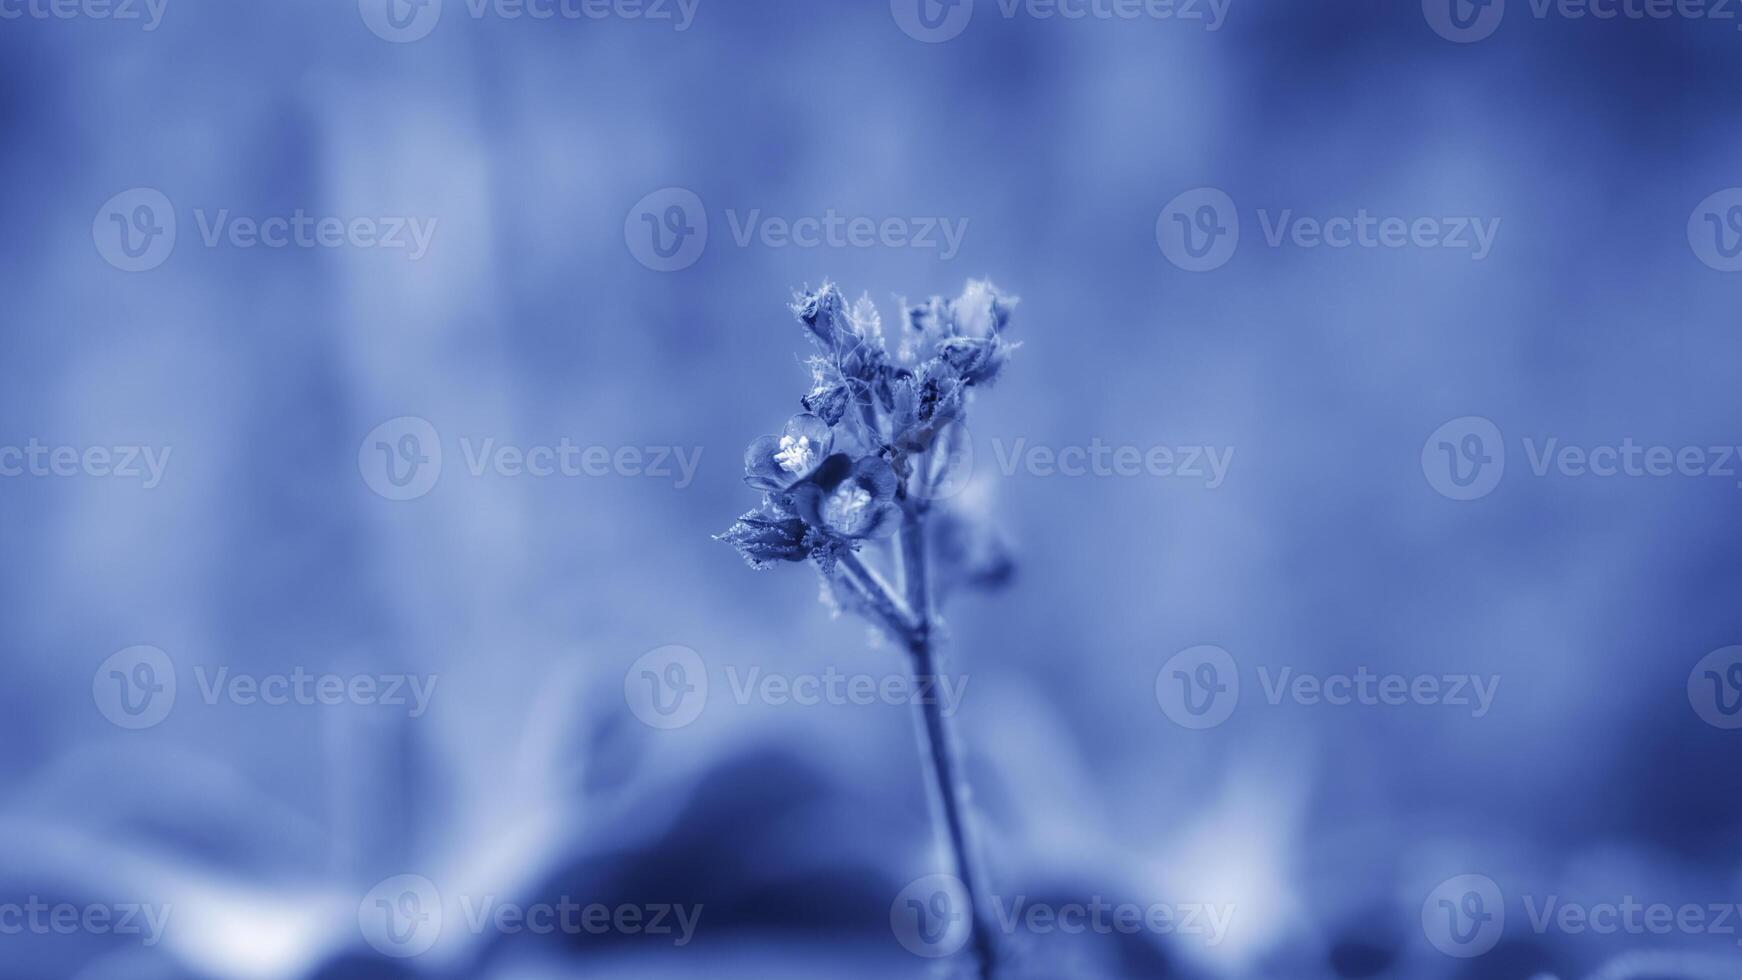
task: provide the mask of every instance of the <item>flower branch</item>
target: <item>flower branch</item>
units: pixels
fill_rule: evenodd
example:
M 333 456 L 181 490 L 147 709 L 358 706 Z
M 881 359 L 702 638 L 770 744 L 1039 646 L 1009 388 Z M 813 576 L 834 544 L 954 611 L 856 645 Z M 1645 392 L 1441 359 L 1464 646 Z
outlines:
M 963 459 L 956 447 L 973 390 L 993 382 L 1015 346 L 1002 339 L 1014 302 L 985 282 L 971 282 L 957 300 L 936 299 L 903 308 L 896 352 L 888 351 L 880 317 L 867 298 L 850 308 L 832 284 L 800 295 L 791 308 L 818 352 L 808 360 L 813 385 L 780 433 L 759 438 L 745 456 L 746 483 L 763 494 L 761 507 L 742 516 L 718 538 L 736 547 L 751 566 L 760 569 L 782 562 L 813 561 L 841 605 L 862 615 L 902 646 L 921 685 L 935 681 L 939 658 L 934 608 L 940 583 L 933 572 L 946 573 L 951 585 L 992 587 L 1009 578 L 1009 562 L 973 513 L 933 509 Z M 974 844 L 969 798 L 954 734 L 938 703 L 922 704 L 916 727 L 931 800 L 942 822 L 955 873 L 969 900 L 969 936 L 979 977 L 994 980 L 1000 964 Z M 892 539 L 901 588 L 899 593 L 859 553 Z M 948 542 L 935 556 L 946 560 L 934 569 L 932 539 Z

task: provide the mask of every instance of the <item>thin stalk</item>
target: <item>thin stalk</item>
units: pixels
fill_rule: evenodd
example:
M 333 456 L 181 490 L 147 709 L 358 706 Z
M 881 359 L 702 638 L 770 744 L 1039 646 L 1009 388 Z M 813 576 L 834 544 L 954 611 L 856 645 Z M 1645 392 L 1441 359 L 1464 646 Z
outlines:
M 921 699 L 918 736 L 932 776 L 931 796 L 941 808 L 957 875 L 966 891 L 970 906 L 971 941 L 981 980 L 995 980 L 998 957 L 987 892 L 979 876 L 969 824 L 967 786 L 960 773 L 955 739 L 938 698 Z M 937 690 L 937 670 L 927 569 L 923 502 L 910 500 L 905 507 L 900 536 L 900 552 L 906 603 L 913 616 L 913 628 L 906 640 L 919 690 Z
M 872 614 L 893 640 L 908 645 L 914 633 L 912 618 L 881 577 L 850 551 L 844 551 L 836 558 L 847 582 L 866 603 Z

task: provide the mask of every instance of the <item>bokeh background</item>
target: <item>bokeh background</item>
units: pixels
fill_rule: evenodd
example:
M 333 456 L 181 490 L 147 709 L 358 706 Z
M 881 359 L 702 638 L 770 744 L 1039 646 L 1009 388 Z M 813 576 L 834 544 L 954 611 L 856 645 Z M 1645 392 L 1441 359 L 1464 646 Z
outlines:
M 744 444 L 781 426 L 808 385 L 790 291 L 831 279 L 884 310 L 985 277 L 1022 298 L 1010 334 L 1025 347 L 974 409 L 972 506 L 996 516 L 1018 565 L 1009 587 L 947 607 L 952 669 L 969 679 L 959 714 L 990 879 L 1006 897 L 1233 906 L 1223 942 L 1178 934 L 1010 936 L 1025 977 L 1737 976 L 1737 935 L 1537 932 L 1519 898 L 1719 904 L 1739 897 L 1737 741 L 1688 691 L 1702 657 L 1741 640 L 1736 478 L 1534 475 L 1523 443 L 1713 447 L 1740 442 L 1738 280 L 1689 238 L 1707 196 L 1742 183 L 1737 20 L 1569 17 L 1512 0 L 1489 37 L 1452 41 L 1416 2 L 1232 0 L 1219 27 L 1180 18 L 1045 18 L 983 0 L 955 37 L 916 39 L 896 3 L 701 0 L 686 30 L 631 6 L 603 19 L 476 17 L 458 0 L 410 41 L 370 3 L 169 0 L 156 27 L 36 6 L 0 23 L 0 444 L 170 448 L 161 483 L 81 473 L 1 478 L 0 901 L 170 907 L 160 943 L 89 929 L 0 935 L 3 978 L 924 977 L 941 968 L 897 941 L 890 901 L 940 864 L 906 706 L 737 704 L 724 672 L 901 674 L 900 653 L 820 604 L 809 568 L 754 574 L 712 536 L 755 502 L 739 471 Z M 704 907 L 692 943 L 627 932 L 542 936 L 464 927 L 460 896 Z M 1257 213 L 1499 219 L 1493 250 L 1270 247 Z M 1498 675 L 1493 706 L 1270 704 L 1257 671 L 1347 675 Z M 312 215 L 434 219 L 429 250 L 207 246 L 202 221 Z M 694 478 L 473 476 L 464 446 L 678 447 L 702 454 Z M 998 465 L 1018 439 L 1035 446 L 1231 447 L 1227 478 L 1051 476 Z M 220 667 L 233 674 L 436 677 L 427 711 L 363 703 L 268 705 L 200 694 Z M 739 244 L 735 222 L 840 215 L 967 222 L 960 249 Z M 1241 699 L 1221 725 L 1194 731 L 1163 711 L 1156 679 L 1177 652 L 1208 643 L 1239 664 Z M 1505 933 L 1479 957 L 1445 956 L 1421 916 L 1438 882 L 1483 874 L 1507 896 Z M 628 707 L 638 657 L 675 644 L 703 658 L 713 691 L 693 724 L 662 731 Z M 1207 186 L 1238 205 L 1240 244 L 1218 269 L 1182 269 L 1157 244 L 1170 201 Z M 1474 415 L 1504 434 L 1505 477 L 1480 499 L 1452 500 L 1422 458 L 1430 433 Z M 436 884 L 447 926 L 421 956 L 390 956 L 365 928 L 371 889 L 400 874 Z M 408 416 L 428 423 L 444 454 L 440 478 L 414 499 L 390 500 L 368 462 L 376 426 Z M 704 201 L 709 237 L 684 268 L 661 272 L 634 238 L 643 201 L 673 187 Z M 105 203 L 139 187 L 161 191 L 179 231 L 173 250 L 143 272 L 120 269 Z M 111 656 L 144 645 L 162 652 L 178 685 L 173 707 L 147 728 L 113 723 Z

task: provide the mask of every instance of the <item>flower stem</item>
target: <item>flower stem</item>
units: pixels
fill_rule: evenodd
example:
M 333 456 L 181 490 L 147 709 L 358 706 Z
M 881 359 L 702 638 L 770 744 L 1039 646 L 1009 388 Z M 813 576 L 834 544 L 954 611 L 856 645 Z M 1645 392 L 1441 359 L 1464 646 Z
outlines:
M 979 879 L 969 821 L 969 790 L 959 771 L 957 745 L 939 700 L 934 697 L 921 699 L 918 738 L 932 778 L 931 795 L 941 808 L 957 875 L 965 889 L 970 907 L 970 937 L 981 980 L 993 980 L 997 971 L 997 950 L 983 882 Z M 920 690 L 937 690 L 937 663 L 928 586 L 923 502 L 908 501 L 900 533 L 900 551 L 906 602 L 913 618 L 913 628 L 906 639 Z
M 845 571 L 846 581 L 865 602 L 871 613 L 892 639 L 905 645 L 910 643 L 915 631 L 911 618 L 880 575 L 860 561 L 854 553 L 848 551 L 840 554 L 836 560 Z

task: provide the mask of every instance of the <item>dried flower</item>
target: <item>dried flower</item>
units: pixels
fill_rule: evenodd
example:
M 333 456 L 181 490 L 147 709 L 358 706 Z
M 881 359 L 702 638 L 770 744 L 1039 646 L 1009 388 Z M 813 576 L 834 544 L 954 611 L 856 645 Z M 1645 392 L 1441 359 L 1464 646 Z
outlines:
M 1015 346 L 1002 338 L 1015 302 L 986 281 L 970 281 L 957 300 L 934 299 L 902 310 L 899 350 L 893 359 L 885 346 L 881 318 L 867 297 L 849 309 L 833 284 L 797 294 L 790 308 L 818 352 L 808 360 L 812 384 L 801 400 L 805 412 L 790 419 L 781 434 L 756 439 L 745 454 L 746 483 L 765 494 L 761 509 L 744 514 L 718 539 L 734 546 L 753 568 L 810 559 L 824 580 L 822 593 L 833 607 L 862 614 L 907 650 L 916 676 L 936 676 L 933 606 L 937 594 L 965 587 L 994 588 L 1008 580 L 1014 565 L 984 515 L 932 507 L 934 492 L 968 456 L 959 450 L 972 391 L 997 379 Z M 999 963 L 986 903 L 973 899 L 980 887 L 971 854 L 967 793 L 944 719 L 934 703 L 922 705 L 925 764 L 938 780 L 956 874 L 969 890 L 974 950 L 981 978 L 993 978 Z M 903 593 L 898 595 L 860 552 L 879 552 L 899 565 Z M 899 534 L 899 550 L 883 544 Z M 928 565 L 936 563 L 936 587 Z
M 792 509 L 809 525 L 832 537 L 847 540 L 880 539 L 894 535 L 901 518 L 900 507 L 893 503 L 898 481 L 889 462 L 877 456 L 864 456 L 854 461 L 844 454 L 836 454 L 826 461 L 811 478 L 794 488 L 791 495 Z
M 759 490 L 770 491 L 784 490 L 809 476 L 828 456 L 833 445 L 833 431 L 828 423 L 816 415 L 800 414 L 789 419 L 782 434 L 763 436 L 751 444 L 745 455 L 746 483 Z
M 725 532 L 716 538 L 733 545 L 753 568 L 762 569 L 775 562 L 784 561 L 794 562 L 806 560 L 812 548 L 806 543 L 807 529 L 804 522 L 795 518 L 771 517 L 755 511 L 743 515 Z

